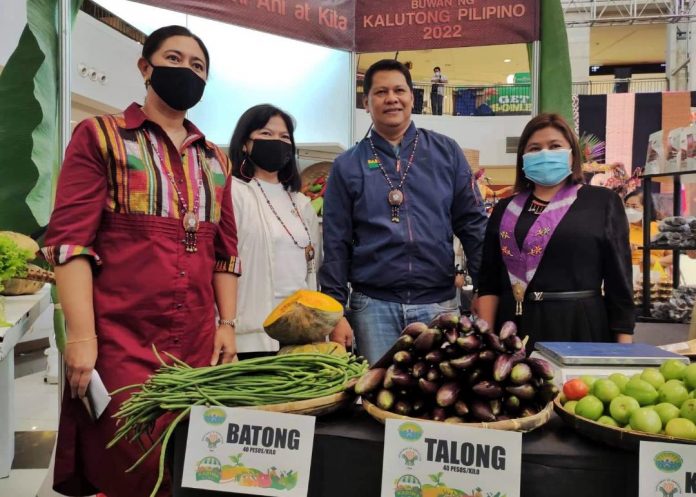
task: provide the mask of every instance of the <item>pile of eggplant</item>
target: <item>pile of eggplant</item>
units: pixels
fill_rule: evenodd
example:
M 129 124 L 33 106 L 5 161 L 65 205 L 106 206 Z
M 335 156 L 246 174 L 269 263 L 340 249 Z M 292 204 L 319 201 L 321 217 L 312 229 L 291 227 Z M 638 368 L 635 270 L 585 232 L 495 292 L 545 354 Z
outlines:
M 472 321 L 467 317 L 453 312 L 437 316 L 430 325 L 415 323 L 408 325 L 394 345 L 355 385 L 355 392 L 381 409 L 406 416 L 454 423 L 471 422 L 490 422 L 530 416 L 538 412 L 560 392 L 551 381 L 553 377 L 552 369 L 546 360 L 527 358 L 524 342 L 517 335 L 516 324 L 506 321 L 498 334 L 482 319 Z

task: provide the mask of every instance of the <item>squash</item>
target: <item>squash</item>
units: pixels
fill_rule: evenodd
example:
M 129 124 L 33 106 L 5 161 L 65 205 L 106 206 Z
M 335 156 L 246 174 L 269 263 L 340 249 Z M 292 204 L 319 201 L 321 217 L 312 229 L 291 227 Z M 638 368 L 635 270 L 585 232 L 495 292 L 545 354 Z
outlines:
M 37 242 L 28 236 L 20 233 L 8 231 L 0 231 L 0 237 L 5 237 L 11 240 L 22 250 L 27 252 L 27 260 L 30 261 L 34 259 L 40 248 Z
M 282 348 L 278 351 L 278 355 L 286 355 L 306 353 L 317 353 L 337 356 L 342 357 L 348 355 L 346 348 L 340 343 L 328 341 L 330 342 L 319 342 L 301 345 L 289 345 Z
M 323 341 L 334 328 L 343 315 L 343 306 L 333 298 L 320 292 L 302 289 L 295 292 L 278 305 L 269 315 L 263 323 L 264 330 L 272 338 L 279 341 L 281 345 L 305 344 Z

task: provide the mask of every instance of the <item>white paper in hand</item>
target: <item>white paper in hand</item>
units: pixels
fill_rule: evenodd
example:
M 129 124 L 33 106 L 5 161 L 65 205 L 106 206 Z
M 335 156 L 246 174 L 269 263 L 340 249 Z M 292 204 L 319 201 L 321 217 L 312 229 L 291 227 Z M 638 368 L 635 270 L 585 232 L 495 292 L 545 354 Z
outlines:
M 82 399 L 84 405 L 93 421 L 97 421 L 103 413 L 110 402 L 111 398 L 97 371 L 93 370 L 86 394 Z

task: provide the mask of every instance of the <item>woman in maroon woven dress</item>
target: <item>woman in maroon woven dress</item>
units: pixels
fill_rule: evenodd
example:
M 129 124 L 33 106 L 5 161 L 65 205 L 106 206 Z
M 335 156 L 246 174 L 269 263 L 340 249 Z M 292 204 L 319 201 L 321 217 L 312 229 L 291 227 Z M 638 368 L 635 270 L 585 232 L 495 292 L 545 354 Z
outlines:
M 140 456 L 142 449 L 125 441 L 110 449 L 104 448 L 116 431 L 112 416 L 130 393 L 117 395 L 99 420 L 92 422 L 81 400 L 94 370 L 98 372 L 108 391 L 143 382 L 159 366 L 151 347 L 168 352 L 196 367 L 231 361 L 236 353 L 234 328 L 237 276 L 241 273 L 230 190 L 231 170 L 228 158 L 185 118 L 186 111 L 201 99 L 209 69 L 209 55 L 202 41 L 184 27 L 171 26 L 154 31 L 145 43 L 138 66 L 148 89 L 144 106 L 132 104 L 122 114 L 97 117 L 82 122 L 75 130 L 60 174 L 55 207 L 48 230 L 44 255 L 54 265 L 60 298 L 68 324 L 66 349 L 67 383 L 62 404 L 53 488 L 67 495 L 90 495 L 101 491 L 109 497 L 147 496 L 157 480 L 156 455 L 132 473 L 124 473 Z M 215 302 L 221 319 L 215 323 Z M 159 495 L 169 494 L 165 484 Z M 164 427 L 161 419 L 155 435 Z

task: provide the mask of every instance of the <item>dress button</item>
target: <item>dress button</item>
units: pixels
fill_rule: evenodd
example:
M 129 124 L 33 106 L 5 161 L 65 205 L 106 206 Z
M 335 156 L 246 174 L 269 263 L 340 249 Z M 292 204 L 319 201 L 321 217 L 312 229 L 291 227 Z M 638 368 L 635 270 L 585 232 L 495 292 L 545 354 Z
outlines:
M 178 182 L 180 184 L 184 183 L 183 182 L 183 179 L 179 179 Z
M 179 303 L 180 304 L 176 304 L 176 308 L 179 309 L 181 309 L 183 306 L 183 304 Z
M 173 340 L 174 343 L 177 344 L 179 343 L 179 339 L 178 337 L 174 337 Z
M 186 273 L 183 271 L 182 271 L 178 274 L 182 277 L 184 277 Z

